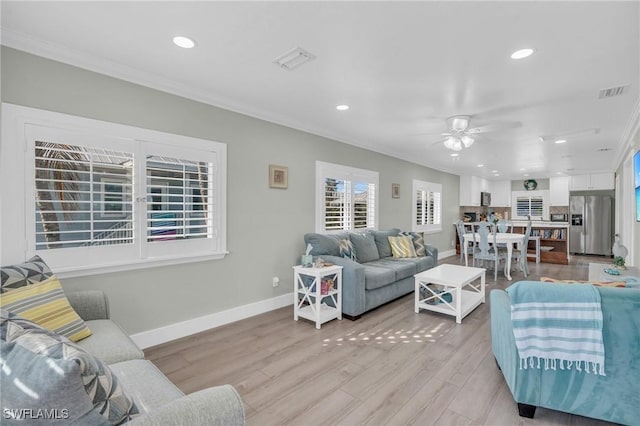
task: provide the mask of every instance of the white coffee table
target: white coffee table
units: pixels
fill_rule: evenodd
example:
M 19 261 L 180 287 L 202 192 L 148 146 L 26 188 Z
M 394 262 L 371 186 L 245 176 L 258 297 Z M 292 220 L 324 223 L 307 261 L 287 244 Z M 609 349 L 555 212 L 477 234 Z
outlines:
M 415 275 L 415 313 L 419 313 L 420 308 L 454 316 L 456 317 L 456 323 L 460 324 L 462 319 L 482 303 L 485 303 L 485 275 L 486 269 L 448 264 L 444 264 Z M 439 293 L 427 284 L 435 284 L 441 286 L 443 292 Z M 452 295 L 452 300 L 449 304 L 442 296 L 447 293 Z M 420 288 L 425 288 L 425 297 L 420 299 Z M 429 300 L 440 301 L 436 304 L 428 304 Z M 471 284 L 480 277 L 480 283 Z

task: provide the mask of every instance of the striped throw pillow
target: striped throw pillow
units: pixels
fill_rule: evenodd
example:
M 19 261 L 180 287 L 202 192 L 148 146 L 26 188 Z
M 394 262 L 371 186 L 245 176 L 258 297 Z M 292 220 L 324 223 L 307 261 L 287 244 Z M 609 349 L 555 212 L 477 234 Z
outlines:
M 65 295 L 59 281 L 55 275 L 42 282 L 25 286 L 0 294 L 0 307 L 24 318 L 30 320 L 44 328 L 66 337 L 73 341 L 78 341 L 92 334 L 86 324 L 73 309 Z
M 396 236 L 398 237 L 389 236 L 388 238 L 391 246 L 392 254 L 394 258 L 413 258 L 417 257 L 416 254 L 413 242 L 413 238 L 409 236 Z
M 415 251 L 417 257 L 422 257 L 426 256 L 426 249 L 424 239 L 424 232 L 400 232 L 399 235 L 402 236 L 407 236 L 412 238 Z

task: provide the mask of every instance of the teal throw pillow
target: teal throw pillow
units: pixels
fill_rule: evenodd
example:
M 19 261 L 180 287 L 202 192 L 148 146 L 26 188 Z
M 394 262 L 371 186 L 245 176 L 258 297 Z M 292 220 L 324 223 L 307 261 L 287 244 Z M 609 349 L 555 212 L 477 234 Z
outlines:
M 374 238 L 378 251 L 380 258 L 388 257 L 392 257 L 392 251 L 388 236 L 394 237 L 399 235 L 400 230 L 396 228 L 392 229 L 383 231 L 373 231 Z

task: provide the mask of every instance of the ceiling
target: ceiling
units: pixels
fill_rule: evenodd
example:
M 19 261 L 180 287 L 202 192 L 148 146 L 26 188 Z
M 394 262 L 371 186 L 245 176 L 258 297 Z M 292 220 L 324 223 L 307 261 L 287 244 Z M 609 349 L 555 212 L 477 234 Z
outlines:
M 483 1 L 461 2 L 312 2 L 145 2 L 22 2 L 2 1 L 2 44 L 327 137 L 456 174 L 475 174 L 493 180 L 551 176 L 615 170 L 622 154 L 623 143 L 639 110 L 640 48 L 640 2 L 487 2 Z M 455 159 L 442 143 L 440 133 L 447 131 L 446 117 L 460 114 L 471 115 L 471 127 L 496 124 L 499 130 L 485 134 Z M 317 58 L 289 72 L 273 63 L 274 59 L 298 46 L 312 53 Z M 171 43 L 174 35 L 186 35 L 197 41 L 194 49 L 182 49 Z M 628 85 L 620 96 L 598 99 L 599 90 Z M 520 60 L 510 59 L 511 52 L 524 47 L 534 48 L 534 55 Z M 335 110 L 340 103 L 350 105 L 348 112 Z M 554 139 L 567 139 L 567 143 L 555 144 Z

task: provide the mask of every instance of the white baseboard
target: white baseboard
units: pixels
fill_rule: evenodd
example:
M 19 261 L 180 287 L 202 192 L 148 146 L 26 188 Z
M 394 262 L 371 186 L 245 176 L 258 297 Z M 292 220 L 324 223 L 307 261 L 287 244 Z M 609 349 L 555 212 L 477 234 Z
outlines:
M 131 337 L 138 346 L 143 349 L 197 333 L 250 317 L 284 307 L 293 304 L 293 293 L 288 293 L 283 295 L 257 302 L 237 307 L 181 322 L 158 328 L 131 335 Z
M 456 254 L 456 250 L 454 249 L 449 250 L 440 252 L 439 253 L 438 257 L 440 258 L 444 258 L 457 255 Z

